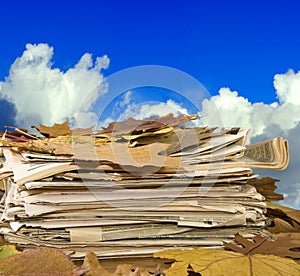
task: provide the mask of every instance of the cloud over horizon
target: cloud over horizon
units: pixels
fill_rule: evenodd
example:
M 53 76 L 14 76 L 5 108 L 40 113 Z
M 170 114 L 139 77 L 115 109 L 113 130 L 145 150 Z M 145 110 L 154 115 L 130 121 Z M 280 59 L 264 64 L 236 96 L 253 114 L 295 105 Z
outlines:
M 105 86 L 102 87 L 104 78 L 101 72 L 102 69 L 106 69 L 109 64 L 109 60 L 107 56 L 99 57 L 93 62 L 92 55 L 88 53 L 84 54 L 75 66 L 64 72 L 57 68 L 53 68 L 52 59 L 54 53 L 53 48 L 46 44 L 27 44 L 22 56 L 17 58 L 10 68 L 9 74 L 4 81 L 0 81 L 0 99 L 11 102 L 16 109 L 15 120 L 17 126 L 28 128 L 33 124 L 37 124 L 42 123 L 51 125 L 55 122 L 61 122 L 67 119 L 73 121 L 76 116 L 83 99 L 89 92 L 96 89 L 100 93 L 106 93 Z
M 5 80 L 0 81 L 0 101 L 1 107 L 0 114 L 0 124 L 16 124 L 16 126 L 27 128 L 34 124 L 42 123 L 48 125 L 61 122 L 67 119 L 73 123 L 76 119 L 80 125 L 85 125 L 98 120 L 97 114 L 89 110 L 96 98 L 108 91 L 102 71 L 108 67 L 109 61 L 107 56 L 92 58 L 92 54 L 86 53 L 82 56 L 74 67 L 70 68 L 64 72 L 52 64 L 52 60 L 54 53 L 53 48 L 46 44 L 27 44 L 23 54 L 11 65 L 9 73 Z M 219 94 L 203 101 L 201 112 L 204 116 L 209 127 L 219 123 L 219 118 L 212 111 L 217 109 L 224 126 L 238 126 L 251 128 L 250 137 L 251 143 L 278 136 L 282 136 L 289 141 L 291 160 L 287 170 L 278 172 L 274 171 L 260 171 L 260 175 L 272 176 L 281 179 L 278 191 L 287 195 L 283 203 L 289 206 L 300 208 L 300 182 L 299 178 L 300 150 L 298 143 L 300 135 L 300 72 L 290 70 L 286 73 L 274 75 L 274 88 L 278 101 L 268 104 L 261 102 L 251 102 L 236 91 L 232 91 L 227 87 L 220 88 Z M 131 91 L 127 91 L 115 105 L 116 113 L 102 122 L 106 124 L 115 119 L 124 120 L 130 117 L 141 119 L 153 116 L 162 116 L 172 111 L 175 115 L 188 114 L 188 109 L 180 103 L 168 98 L 164 101 L 159 103 L 144 102 L 140 103 L 135 102 Z M 87 112 L 78 115 L 79 108 L 82 104 L 83 99 L 87 99 L 90 94 L 94 96 L 85 102 Z M 97 93 L 89 93 L 96 90 Z
M 247 98 L 240 96 L 237 91 L 232 91 L 228 88 L 220 88 L 219 94 L 203 101 L 202 106 L 202 113 L 207 115 L 207 120 L 210 126 L 216 124 L 214 114 L 210 114 L 210 110 L 216 106 L 224 126 L 235 126 L 248 127 L 251 129 L 250 134 L 250 142 L 254 143 L 275 137 L 281 136 L 289 141 L 289 150 L 291 158 L 289 166 L 286 170 L 282 171 L 260 170 L 259 172 L 261 176 L 271 176 L 280 180 L 278 191 L 285 194 L 284 204 L 294 207 L 300 208 L 300 180 L 299 176 L 300 154 L 300 149 L 298 140 L 300 136 L 300 71 L 296 72 L 290 70 L 285 74 L 276 74 L 274 77 L 274 86 L 278 102 L 267 104 L 260 102 L 253 103 L 249 102 Z

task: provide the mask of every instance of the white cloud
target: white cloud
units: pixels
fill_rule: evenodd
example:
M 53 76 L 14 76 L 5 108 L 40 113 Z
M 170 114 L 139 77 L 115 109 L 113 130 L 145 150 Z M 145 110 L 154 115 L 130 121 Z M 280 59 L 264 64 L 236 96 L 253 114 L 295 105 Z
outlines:
M 96 62 L 94 64 L 91 54 L 85 53 L 76 65 L 65 72 L 60 71 L 58 68 L 53 68 L 52 60 L 53 54 L 53 48 L 46 44 L 36 44 L 38 45 L 27 44 L 26 48 L 21 57 L 17 58 L 10 68 L 9 76 L 2 82 L 0 82 L 0 97 L 9 99 L 15 106 L 17 110 L 16 118 L 16 125 L 23 127 L 28 127 L 33 124 L 43 123 L 49 125 L 63 121 L 68 118 L 72 121 L 77 117 L 78 110 L 83 100 L 89 96 L 90 92 L 96 90 L 100 93 L 105 93 L 104 78 L 100 71 L 108 67 L 109 59 L 105 56 L 96 58 Z M 96 117 L 92 114 L 86 114 L 78 119 L 81 121 Z M 90 98 L 85 107 L 88 109 L 95 99 Z M 89 124 L 89 121 L 84 121 L 85 124 Z M 94 93 L 94 97 L 98 95 Z
M 4 81 L 0 81 L 0 101 L 6 104 L 6 110 L 11 109 L 10 121 L 14 121 L 14 114 L 17 126 L 28 127 L 33 124 L 43 123 L 48 125 L 61 122 L 68 118 L 73 123 L 75 118 L 81 126 L 89 126 L 97 121 L 98 116 L 89 109 L 100 94 L 108 91 L 101 69 L 107 69 L 109 62 L 108 56 L 98 57 L 94 61 L 91 54 L 85 53 L 75 66 L 64 72 L 52 65 L 53 48 L 46 44 L 27 44 L 24 52 L 12 65 L 8 76 Z M 280 178 L 279 191 L 287 195 L 284 203 L 291 206 L 300 208 L 300 180 L 299 176 L 300 150 L 298 141 L 300 136 L 300 71 L 296 73 L 291 70 L 284 74 L 277 74 L 274 78 L 274 85 L 278 102 L 267 104 L 261 102 L 251 103 L 249 100 L 228 88 L 221 88 L 218 95 L 202 102 L 202 113 L 206 122 L 209 126 L 220 125 L 220 117 L 224 126 L 239 126 L 251 128 L 251 143 L 277 136 L 282 136 L 289 140 L 291 159 L 288 169 L 282 172 L 264 171 L 259 173 Z M 188 114 L 188 110 L 178 103 L 171 99 L 159 103 L 149 102 L 135 103 L 132 91 L 127 91 L 115 106 L 115 111 L 111 112 L 111 117 L 105 119 L 103 126 L 116 119 L 123 120 L 132 117 L 139 119 L 165 115 L 171 112 L 177 115 Z M 79 107 L 83 108 L 86 112 L 78 113 Z
M 216 118 L 216 111 L 221 118 L 224 126 L 239 126 L 251 128 L 250 137 L 252 142 L 257 142 L 266 139 L 278 136 L 282 136 L 289 141 L 291 160 L 288 169 L 284 171 L 260 171 L 260 175 L 273 176 L 281 180 L 279 184 L 279 191 L 287 194 L 284 203 L 290 206 L 300 208 L 300 178 L 299 174 L 300 154 L 300 149 L 298 141 L 300 134 L 300 75 L 300 71 L 296 73 L 290 69 L 286 74 L 277 74 L 274 78 L 274 85 L 279 102 L 275 102 L 270 104 L 265 104 L 261 102 L 255 103 L 248 102 L 248 99 L 238 95 L 237 91 L 232 91 L 228 88 L 221 88 L 218 95 L 208 100 L 204 100 L 202 104 L 202 113 L 207 115 L 207 121 L 211 126 L 217 123 Z
M 157 104 L 149 103 L 142 103 L 138 104 L 134 103 L 129 104 L 126 110 L 119 116 L 118 120 L 124 120 L 130 117 L 132 117 L 136 119 L 144 119 L 156 116 L 163 116 L 172 113 L 176 116 L 178 116 L 182 114 L 188 114 L 188 110 L 177 103 L 171 99 L 170 99 L 165 102 L 155 103 Z
M 127 91 L 123 96 L 121 101 L 117 103 L 119 106 L 120 107 L 124 107 L 130 104 L 131 99 L 132 95 L 132 91 Z
M 110 122 L 117 121 L 122 121 L 126 120 L 131 117 L 137 119 L 147 119 L 151 117 L 163 116 L 173 112 L 175 117 L 183 114 L 187 115 L 189 114 L 188 110 L 178 103 L 171 99 L 169 99 L 164 102 L 143 101 L 138 103 L 135 102 L 135 95 L 134 91 L 128 91 L 121 96 L 119 101 L 117 101 L 111 109 L 111 116 L 104 119 L 97 124 L 101 127 L 106 127 Z
M 290 70 L 287 74 L 275 75 L 274 85 L 276 89 L 276 93 L 279 99 L 279 103 L 275 102 L 270 104 L 265 104 L 261 102 L 251 103 L 246 98 L 239 96 L 236 91 L 232 91 L 228 88 L 221 88 L 218 95 L 203 101 L 202 106 L 202 113 L 207 116 L 207 120 L 210 125 L 217 124 L 215 112 L 218 112 L 222 120 L 224 126 L 240 126 L 249 127 L 252 129 L 250 135 L 253 137 L 265 133 L 266 127 L 271 125 L 275 125 L 284 133 L 296 127 L 296 126 L 300 120 L 300 100 L 296 99 L 300 93 L 300 72 L 296 73 Z M 215 106 L 217 111 L 211 112 Z
M 300 99 L 299 95 L 300 91 L 300 71 L 296 74 L 293 70 L 289 70 L 286 74 L 276 74 L 274 78 L 274 86 L 276 89 L 277 95 L 279 99 L 282 104 L 286 103 L 290 103 L 293 105 L 300 106 Z

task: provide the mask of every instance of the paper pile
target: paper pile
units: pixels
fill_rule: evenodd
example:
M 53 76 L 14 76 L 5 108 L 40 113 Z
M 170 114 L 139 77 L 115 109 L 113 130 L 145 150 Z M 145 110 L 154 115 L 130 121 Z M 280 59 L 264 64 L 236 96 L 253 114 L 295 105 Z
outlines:
M 121 123 L 112 123 L 107 128 L 91 133 L 92 129 L 82 129 L 70 130 L 66 123 L 49 127 L 41 125 L 37 130 L 46 137 L 40 138 L 18 129 L 16 133 L 3 134 L 1 145 L 3 156 L 3 163 L 0 174 L 5 186 L 5 193 L 1 201 L 2 217 L 1 232 L 9 242 L 28 248 L 38 245 L 61 249 L 74 258 L 82 258 L 89 251 L 93 251 L 101 258 L 128 256 L 147 256 L 159 250 L 170 248 L 186 248 L 198 246 L 222 246 L 224 241 L 231 240 L 236 232 L 249 237 L 261 230 L 267 223 L 265 215 L 266 205 L 264 197 L 247 181 L 256 177 L 252 172 L 252 168 L 278 169 L 286 168 L 289 158 L 287 142 L 280 137 L 257 144 L 245 146 L 249 129 L 235 128 L 186 127 L 181 126 L 196 116 L 183 116 L 176 118 L 170 115 L 149 120 L 138 120 L 130 119 Z

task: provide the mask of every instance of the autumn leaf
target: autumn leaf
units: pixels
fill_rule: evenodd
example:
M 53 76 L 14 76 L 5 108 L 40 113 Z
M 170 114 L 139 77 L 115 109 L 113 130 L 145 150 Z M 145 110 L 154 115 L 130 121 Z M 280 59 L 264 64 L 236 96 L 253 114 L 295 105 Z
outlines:
M 68 121 L 63 122 L 65 123 L 58 124 L 56 123 L 52 126 L 46 126 L 42 124 L 39 125 L 39 127 L 32 126 L 32 128 L 36 128 L 41 134 L 48 138 L 54 138 L 60 136 L 64 136 L 78 135 L 91 134 L 93 127 L 88 128 L 84 129 L 85 128 L 79 128 L 72 130 L 70 128 L 68 124 Z
M 96 276 L 100 275 L 105 276 L 111 276 L 113 275 L 109 272 L 103 267 L 100 264 L 95 253 L 91 252 L 88 252 L 85 257 L 84 261 L 82 265 L 82 268 L 87 270 L 85 276 Z
M 154 274 L 151 274 L 147 271 L 145 269 L 139 268 L 140 267 L 134 268 L 132 265 L 128 264 L 121 264 L 123 265 L 118 265 L 114 274 L 111 275 L 114 276 L 151 276 Z
M 273 226 L 267 228 L 271 233 L 292 232 L 300 232 L 300 210 L 296 210 L 287 207 L 269 203 L 267 205 L 267 214 L 269 218 L 273 220 Z
M 65 123 L 59 124 L 56 123 L 52 126 L 46 126 L 42 124 L 39 125 L 39 127 L 32 126 L 32 128 L 36 128 L 40 133 L 46 137 L 55 137 L 65 135 L 71 135 L 72 132 L 71 131 L 68 125 L 68 121 L 63 122 Z
M 0 190 L 3 191 L 5 190 L 4 180 L 0 179 Z M 0 195 L 0 199 L 2 197 L 3 193 L 1 193 Z
M 197 249 L 185 250 L 168 250 L 155 253 L 154 257 L 176 260 L 169 269 L 165 270 L 166 276 L 187 276 L 188 274 L 187 270 L 190 266 L 194 272 L 199 272 L 202 276 L 215 275 L 242 275 L 246 276 L 277 275 L 300 275 L 300 266 L 294 261 L 290 259 L 271 255 L 253 254 L 255 255 L 244 255 L 240 253 L 229 251 L 212 249 L 196 248 Z
M 257 235 L 253 238 L 251 240 L 247 239 L 240 235 L 236 233 L 234 240 L 235 243 L 225 243 L 225 248 L 233 250 L 233 251 L 241 253 L 245 255 L 262 254 L 270 254 L 282 257 L 300 258 L 300 252 L 295 251 L 300 247 L 300 244 L 295 244 L 292 239 L 290 235 L 278 237 L 275 241 L 270 241 L 266 239 L 268 238 L 263 236 Z
M 284 198 L 282 194 L 275 193 L 275 191 L 277 187 L 274 183 L 279 181 L 279 180 L 268 177 L 264 177 L 260 179 L 256 178 L 252 179 L 249 179 L 247 183 L 250 185 L 254 186 L 258 192 L 262 194 L 266 199 L 268 201 L 274 201 L 283 200 Z
M 0 260 L 0 275 L 18 275 L 27 276 L 49 275 L 53 276 L 57 275 L 71 276 L 82 275 L 86 271 L 81 270 L 74 265 L 71 261 L 68 256 L 58 250 L 45 248 L 40 248 L 42 249 L 29 250 Z
M 96 255 L 92 252 L 88 252 L 85 257 L 84 262 L 82 266 L 82 268 L 87 270 L 85 276 L 100 276 L 98 275 L 105 276 L 149 276 L 153 275 L 144 269 L 138 268 L 140 267 L 135 268 L 132 265 L 128 264 L 123 264 L 117 265 L 116 269 L 114 273 L 112 273 L 106 270 L 99 262 Z
M 14 245 L 7 244 L 5 245 L 1 245 L 0 248 L 0 259 L 6 258 L 13 255 L 20 253 L 20 251 L 18 251 Z
M 183 115 L 178 117 L 174 117 L 173 113 L 170 113 L 161 117 L 157 117 L 147 120 L 138 120 L 130 118 L 125 121 L 121 122 L 114 122 L 110 123 L 108 127 L 101 130 L 96 133 L 101 134 L 112 134 L 116 135 L 123 134 L 133 134 L 142 133 L 148 131 L 152 131 L 174 126 L 185 123 L 189 121 L 197 119 L 198 114 L 193 115 L 189 116 L 187 115 Z

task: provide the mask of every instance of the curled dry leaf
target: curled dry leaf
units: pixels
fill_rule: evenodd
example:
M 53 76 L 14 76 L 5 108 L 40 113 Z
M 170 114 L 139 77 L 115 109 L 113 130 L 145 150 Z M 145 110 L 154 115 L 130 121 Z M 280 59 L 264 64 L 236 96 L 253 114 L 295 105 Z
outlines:
M 287 207 L 274 204 L 268 203 L 267 208 L 267 214 L 269 218 L 273 220 L 273 226 L 268 228 L 268 229 L 271 233 L 292 232 L 300 232 L 300 210 L 296 210 Z
M 175 260 L 175 261 L 169 269 L 165 270 L 166 276 L 188 276 L 188 267 L 192 268 L 194 272 L 199 272 L 202 276 L 215 275 L 238 275 L 251 276 L 258 275 L 256 276 L 265 275 L 300 275 L 300 266 L 294 261 L 290 259 L 271 255 L 253 254 L 255 255 L 244 255 L 240 253 L 230 251 L 211 249 L 198 248 L 190 250 L 168 250 L 155 253 L 154 257 L 170 259 Z

